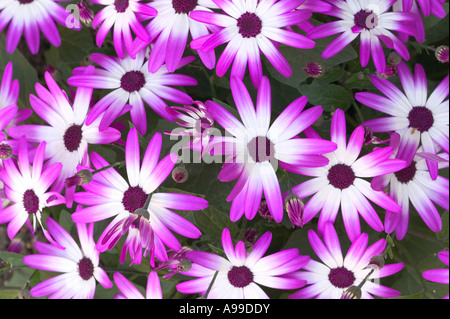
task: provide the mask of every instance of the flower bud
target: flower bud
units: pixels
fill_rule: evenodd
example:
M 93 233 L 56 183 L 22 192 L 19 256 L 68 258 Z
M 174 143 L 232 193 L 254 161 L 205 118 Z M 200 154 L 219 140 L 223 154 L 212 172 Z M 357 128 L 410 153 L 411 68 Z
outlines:
M 188 259 L 181 259 L 178 264 L 176 268 L 178 272 L 185 272 L 189 271 L 192 267 L 192 261 Z
M 258 231 L 255 229 L 246 229 L 242 238 L 242 239 L 244 242 L 248 242 L 252 244 L 254 244 L 256 241 Z
M 258 209 L 258 214 L 265 219 L 267 219 L 269 223 L 273 218 L 271 214 L 266 201 L 264 200 L 262 200 Z
M 183 183 L 187 181 L 188 177 L 188 173 L 185 167 L 183 166 L 178 166 L 174 168 L 172 172 L 172 176 L 173 180 L 177 183 Z
M 380 255 L 375 255 L 377 256 L 373 256 L 370 260 L 369 263 L 366 268 L 370 268 L 375 270 L 379 270 L 383 267 L 385 263 L 385 259 L 384 257 Z
M 438 61 L 442 63 L 449 63 L 449 47 L 445 45 L 442 45 L 438 47 L 435 52 L 435 55 Z
M 380 74 L 382 78 L 386 79 L 393 76 L 397 74 L 397 66 L 395 65 L 387 65 L 384 70 L 383 73 Z
M 0 146 L 0 159 L 5 160 L 11 158 L 12 154 L 12 148 L 7 144 L 1 143 Z
M 297 195 L 292 193 L 286 198 L 285 203 L 285 208 L 288 214 L 288 216 L 292 224 L 292 227 L 298 226 L 302 227 L 304 225 L 303 222 L 304 204 L 300 197 Z
M 360 288 L 356 286 L 351 286 L 341 294 L 341 299 L 360 299 L 362 294 L 362 292 Z
M 389 65 L 393 65 L 394 66 L 398 64 L 402 61 L 402 59 L 398 53 L 394 51 L 388 55 L 387 62 Z
M 79 18 L 82 23 L 87 26 L 91 26 L 91 23 L 93 19 L 93 13 L 91 9 L 85 4 L 83 0 L 81 0 L 80 3 L 76 4 L 77 7 L 79 11 Z
M 307 62 L 305 67 L 303 69 L 309 76 L 313 78 L 317 78 L 323 75 L 324 71 L 322 65 L 318 64 L 320 63 L 312 62 Z
M 92 181 L 93 177 L 93 176 L 92 172 L 86 169 L 82 169 L 84 170 L 81 170 L 71 177 L 65 179 L 65 184 L 67 189 L 73 186 L 80 185 L 84 185 L 88 184 Z

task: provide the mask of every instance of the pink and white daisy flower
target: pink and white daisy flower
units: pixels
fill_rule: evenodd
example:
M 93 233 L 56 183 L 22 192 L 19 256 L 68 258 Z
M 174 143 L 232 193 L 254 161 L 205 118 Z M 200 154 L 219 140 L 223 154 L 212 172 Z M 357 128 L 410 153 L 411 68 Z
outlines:
M 308 36 L 313 39 L 326 37 L 341 33 L 337 38 L 332 41 L 322 53 L 324 59 L 330 58 L 339 52 L 353 41 L 360 35 L 360 58 L 361 66 L 366 67 L 371 57 L 377 70 L 380 74 L 384 72 L 386 65 L 386 60 L 382 45 L 382 42 L 389 48 L 395 51 L 405 60 L 409 60 L 410 55 L 405 44 L 395 35 L 390 31 L 396 31 L 415 36 L 417 31 L 408 24 L 417 20 L 420 17 L 410 12 L 388 12 L 395 0 L 337 0 L 331 2 L 333 9 L 328 14 L 336 17 L 340 20 L 323 24 L 316 27 L 308 33 Z
M 264 256 L 270 245 L 272 234 L 268 231 L 260 237 L 252 247 L 251 252 L 247 252 L 244 242 L 240 240 L 234 248 L 229 229 L 224 229 L 222 236 L 222 245 L 226 258 L 205 251 L 188 251 L 185 256 L 192 261 L 192 269 L 182 274 L 198 278 L 178 284 L 176 289 L 183 293 L 190 294 L 201 293 L 203 297 L 210 287 L 207 299 L 270 299 L 261 286 L 269 287 L 275 289 L 297 289 L 305 285 L 306 281 L 288 277 L 287 275 L 300 269 L 309 262 L 310 257 L 300 255 L 296 248 L 279 251 L 270 255 Z M 212 281 L 215 275 L 214 284 Z
M 38 82 L 35 87 L 37 96 L 30 94 L 30 102 L 34 112 L 50 125 L 29 124 L 12 127 L 8 130 L 8 134 L 17 139 L 25 135 L 28 141 L 34 143 L 46 141 L 45 158 L 47 166 L 56 163 L 62 163 L 62 169 L 52 186 L 51 191 L 62 192 L 65 179 L 75 174 L 77 165 L 89 166 L 88 144 L 105 144 L 113 142 L 120 138 L 120 132 L 110 127 L 103 131 L 99 131 L 100 118 L 88 125 L 84 122 L 88 114 L 92 93 L 92 88 L 78 88 L 72 103 L 67 95 L 58 85 L 50 74 L 46 71 L 45 78 L 49 91 Z M 93 72 L 92 68 L 85 69 L 87 73 Z
M 9 24 L 8 30 L 6 34 L 6 49 L 7 53 L 11 54 L 15 51 L 23 33 L 29 49 L 32 54 L 37 54 L 40 47 L 40 30 L 43 34 L 52 45 L 59 46 L 61 41 L 55 21 L 64 26 L 70 13 L 61 6 L 57 2 L 69 0 L 2 0 L 0 4 L 0 33 Z
M 79 68 L 74 70 L 74 75 L 68 79 L 68 84 L 78 87 L 112 90 L 95 104 L 85 120 L 88 126 L 102 114 L 99 129 L 103 130 L 109 127 L 115 119 L 130 111 L 131 120 L 141 135 L 145 134 L 147 129 L 147 120 L 144 102 L 158 114 L 168 121 L 173 121 L 174 117 L 166 110 L 167 104 L 164 100 L 189 105 L 193 103 L 193 99 L 185 93 L 170 86 L 196 86 L 198 81 L 187 75 L 171 73 L 164 64 L 156 73 L 149 73 L 148 68 L 148 62 L 145 58 L 145 49 L 136 54 L 135 60 L 128 55 L 123 59 L 108 56 L 98 53 L 91 54 L 90 59 L 102 68 L 95 68 L 94 74 L 81 73 L 84 67 Z M 176 67 L 179 68 L 193 61 L 194 57 L 184 57 Z
M 208 205 L 206 200 L 192 195 L 169 193 L 155 193 L 155 191 L 170 174 L 176 163 L 176 154 L 171 153 L 159 161 L 162 139 L 161 134 L 157 133 L 153 136 L 148 145 L 140 166 L 140 149 L 137 130 L 133 128 L 128 135 L 125 148 L 125 159 L 128 181 L 121 176 L 113 167 L 93 175 L 91 183 L 82 186 L 87 192 L 74 193 L 74 201 L 87 206 L 71 215 L 75 223 L 90 223 L 114 217 L 110 224 L 106 227 L 99 239 L 96 247 L 102 252 L 112 248 L 124 234 L 128 233 L 120 259 L 122 264 L 125 260 L 128 250 L 133 264 L 139 264 L 142 259 L 142 252 L 144 248 L 144 256 L 151 253 L 151 261 L 154 267 L 154 255 L 160 260 L 168 260 L 165 245 L 178 252 L 182 247 L 177 238 L 173 235 L 172 231 L 189 238 L 198 238 L 201 234 L 197 227 L 170 209 L 195 211 L 205 209 Z M 110 165 L 100 156 L 94 152 L 91 155 L 91 163 L 97 169 Z
M 391 298 L 400 296 L 401 292 L 395 290 L 384 286 L 379 283 L 379 279 L 392 275 L 403 269 L 403 263 L 398 263 L 385 265 L 380 269 L 376 270 L 371 274 L 372 268 L 368 265 L 371 261 L 372 257 L 381 255 L 385 249 L 386 243 L 386 239 L 380 239 L 368 247 L 368 235 L 364 233 L 360 234 L 357 238 L 351 245 L 344 258 L 341 248 L 341 244 L 335 229 L 331 223 L 327 223 L 324 228 L 324 233 L 323 240 L 311 229 L 308 234 L 309 241 L 316 255 L 322 262 L 311 259 L 309 263 L 301 270 L 291 275 L 291 277 L 307 281 L 307 286 L 289 296 L 289 298 L 296 299 L 340 299 L 345 291 L 352 286 L 358 286 L 370 274 L 370 275 L 361 288 L 361 299 L 371 299 L 375 296 L 383 298 Z
M 98 47 L 101 47 L 110 30 L 113 28 L 113 44 L 118 57 L 124 58 L 125 52 L 134 57 L 133 51 L 133 36 L 131 32 L 132 30 L 136 37 L 146 42 L 150 42 L 150 36 L 143 26 L 142 21 L 155 17 L 158 13 L 149 3 L 142 3 L 141 0 L 91 0 L 91 3 L 106 6 L 97 13 L 92 21 L 92 27 L 98 30 L 96 36 L 96 43 Z
M 308 19 L 311 14 L 308 10 L 294 10 L 301 5 L 304 0 L 287 0 L 283 1 L 263 0 L 259 1 L 253 0 L 240 0 L 236 1 L 224 0 L 213 0 L 223 11 L 223 13 L 200 11 L 192 11 L 190 17 L 197 21 L 217 26 L 222 29 L 209 35 L 201 37 L 192 41 L 191 46 L 195 49 L 206 52 L 213 50 L 221 44 L 228 43 L 217 62 L 216 69 L 217 76 L 221 77 L 226 73 L 232 63 L 231 76 L 243 79 L 248 64 L 250 76 L 253 84 L 256 88 L 260 84 L 262 76 L 262 68 L 260 52 L 264 54 L 277 71 L 289 78 L 292 74 L 292 69 L 287 61 L 275 46 L 280 43 L 293 47 L 304 49 L 310 49 L 315 46 L 315 42 L 300 34 L 284 29 L 286 27 L 298 24 Z
M 269 79 L 263 77 L 257 94 L 256 109 L 244 83 L 234 76 L 231 80 L 231 91 L 242 123 L 216 102 L 208 101 L 204 104 L 217 123 L 225 129 L 228 135 L 222 136 L 213 136 L 205 151 L 211 150 L 216 155 L 226 155 L 225 163 L 218 177 L 220 181 L 227 182 L 238 179 L 226 201 L 232 201 L 230 216 L 232 221 L 238 220 L 245 212 L 246 219 L 253 219 L 257 212 L 260 205 L 263 192 L 271 214 L 276 222 L 281 222 L 283 215 L 283 201 L 275 167 L 278 162 L 311 167 L 323 166 L 328 163 L 328 159 L 320 154 L 332 152 L 336 149 L 336 144 L 332 142 L 314 138 L 298 138 L 298 134 L 311 125 L 319 118 L 323 111 L 322 106 L 316 106 L 304 111 L 307 101 L 307 97 L 301 97 L 292 102 L 278 117 L 271 125 L 271 95 Z
M 76 226 L 80 244 L 75 241 L 70 234 L 55 221 L 50 216 L 47 220 L 49 231 L 59 245 L 65 247 L 65 249 L 61 249 L 52 245 L 41 242 L 35 242 L 35 248 L 39 254 L 25 255 L 23 261 L 27 266 L 45 271 L 63 273 L 39 283 L 30 290 L 32 297 L 41 297 L 48 296 L 52 299 L 93 299 L 95 294 L 96 286 L 97 282 L 107 289 L 111 288 L 113 284 L 104 270 L 99 267 L 99 251 L 96 251 L 94 237 L 94 224 L 87 224 L 77 223 Z
M 385 221 L 385 231 L 388 233 L 395 231 L 397 239 L 402 240 L 408 231 L 410 203 L 412 205 L 428 227 L 435 232 L 442 230 L 442 222 L 441 217 L 434 204 L 434 203 L 447 210 L 449 209 L 449 179 L 438 175 L 435 180 L 431 179 L 427 166 L 425 158 L 419 156 L 421 149 L 417 150 L 417 146 L 411 146 L 404 149 L 400 152 L 399 148 L 400 140 L 399 134 L 395 133 L 391 137 L 391 145 L 394 149 L 393 157 L 400 159 L 411 158 L 410 152 L 414 154 L 410 165 L 395 173 L 378 176 L 373 179 L 371 184 L 374 190 L 382 191 L 389 186 L 389 194 L 401 207 L 401 213 L 396 213 L 386 212 Z M 448 167 L 448 154 L 442 154 L 447 157 L 447 161 L 438 165 L 441 167 Z
M 402 84 L 403 92 L 387 79 L 382 79 L 377 76 L 371 76 L 371 80 L 374 85 L 384 96 L 368 92 L 359 92 L 355 94 L 355 100 L 373 109 L 391 116 L 368 120 L 362 124 L 368 126 L 374 133 L 385 132 L 396 132 L 400 134 L 401 138 L 400 150 L 410 147 L 414 149 L 421 145 L 424 152 L 435 154 L 439 147 L 449 154 L 449 100 L 445 98 L 449 95 L 449 76 L 447 75 L 439 84 L 429 96 L 426 74 L 420 63 L 415 65 L 414 77 L 405 63 L 401 62 L 397 65 L 399 78 Z M 427 159 L 427 165 L 432 179 L 436 179 L 438 172 L 437 162 Z M 408 152 L 409 158 L 404 158 L 409 166 L 415 154 Z
M 155 73 L 165 63 L 169 72 L 173 72 L 177 69 L 186 47 L 189 35 L 194 39 L 211 34 L 209 29 L 216 30 L 217 28 L 194 20 L 189 15 L 191 11 L 202 11 L 213 12 L 210 10 L 219 8 L 210 0 L 155 0 L 151 4 L 158 12 L 158 16 L 151 21 L 145 28 L 150 36 L 149 42 L 138 38 L 134 43 L 134 54 L 146 47 L 150 42 L 154 42 L 149 58 L 148 68 L 151 73 Z M 198 50 L 199 57 L 207 68 L 212 69 L 215 64 L 215 55 L 214 51 L 205 52 Z
M 160 281 L 158 276 L 155 271 L 151 271 L 148 278 L 146 289 L 146 296 L 144 297 L 140 291 L 124 276 L 117 272 L 113 274 L 114 281 L 120 292 L 115 295 L 113 299 L 162 299 L 162 293 Z
M 423 272 L 423 277 L 428 280 L 434 282 L 449 285 L 449 268 L 441 268 L 443 269 L 434 269 L 428 270 Z M 439 252 L 438 257 L 447 267 L 449 266 L 449 251 L 443 251 Z M 449 299 L 449 295 L 447 295 L 442 298 L 445 299 Z
M 9 222 L 7 229 L 8 237 L 12 240 L 16 235 L 25 223 L 29 223 L 30 216 L 32 220 L 32 230 L 34 233 L 39 223 L 45 236 L 50 242 L 55 243 L 46 229 L 42 226 L 42 212 L 43 208 L 65 203 L 65 199 L 59 192 L 47 191 L 57 178 L 62 168 L 61 163 L 54 163 L 43 169 L 44 155 L 46 146 L 46 142 L 41 142 L 37 148 L 33 158 L 32 167 L 30 167 L 28 146 L 24 136 L 19 141 L 17 164 L 13 158 L 3 160 L 3 167 L 0 171 L 0 179 L 4 184 L 4 190 L 6 199 L 10 201 L 9 205 L 0 211 L 0 224 Z
M 360 157 L 365 135 L 364 127 L 360 126 L 353 131 L 347 143 L 347 139 L 345 115 L 341 109 L 337 109 L 333 116 L 331 124 L 331 140 L 337 144 L 337 148 L 334 152 L 325 155 L 330 159 L 328 165 L 314 168 L 289 165 L 287 168 L 298 174 L 315 177 L 292 188 L 292 192 L 297 194 L 301 199 L 314 195 L 305 203 L 303 218 L 303 224 L 307 223 L 321 211 L 318 224 L 318 232 L 322 235 L 327 222 L 334 223 L 340 207 L 345 228 L 350 239 L 354 241 L 361 234 L 359 215 L 376 231 L 383 231 L 383 224 L 369 200 L 389 211 L 400 212 L 400 206 L 384 192 L 371 189 L 370 182 L 364 179 L 397 171 L 404 168 L 406 164 L 403 160 L 389 158 L 393 152 L 392 147 L 380 148 Z

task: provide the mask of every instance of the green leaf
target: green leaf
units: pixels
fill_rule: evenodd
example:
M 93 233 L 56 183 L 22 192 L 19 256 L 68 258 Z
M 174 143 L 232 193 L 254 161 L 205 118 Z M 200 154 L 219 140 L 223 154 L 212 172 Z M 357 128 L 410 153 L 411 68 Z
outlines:
M 308 102 L 314 105 L 321 105 L 325 112 L 330 112 L 338 108 L 345 110 L 349 108 L 353 100 L 351 93 L 343 87 L 335 84 L 317 85 L 312 84 L 310 85 L 301 85 L 297 88 L 301 94 L 308 97 Z
M 222 212 L 211 206 L 201 212 L 194 214 L 194 218 L 195 222 L 198 227 L 202 232 L 202 234 L 206 234 L 216 238 L 221 238 L 222 233 L 225 227 L 226 228 L 230 229 L 230 233 L 238 233 L 239 229 L 237 225 L 230 220 L 229 214 Z

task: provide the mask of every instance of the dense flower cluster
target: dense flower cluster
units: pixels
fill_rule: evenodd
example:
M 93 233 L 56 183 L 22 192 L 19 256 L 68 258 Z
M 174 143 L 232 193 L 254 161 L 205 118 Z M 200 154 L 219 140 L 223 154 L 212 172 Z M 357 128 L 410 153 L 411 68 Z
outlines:
M 446 18 L 449 4 L 440 0 L 82 0 L 73 5 L 76 17 L 63 7 L 65 0 L 1 0 L 0 7 L 1 56 L 3 50 L 8 61 L 0 70 L 0 226 L 4 226 L 12 248 L 27 267 L 60 274 L 32 280 L 31 297 L 68 298 L 96 298 L 96 290 L 112 291 L 111 299 L 159 299 L 176 294 L 216 299 L 316 298 L 341 299 L 394 298 L 403 294 L 382 281 L 405 270 L 404 262 L 389 262 L 396 242 L 407 241 L 414 213 L 433 235 L 447 230 L 447 243 L 432 253 L 448 266 L 449 154 L 449 82 L 448 69 L 439 79 L 427 77 L 427 65 L 411 58 L 422 44 L 441 63 L 448 63 L 448 45 L 435 48 L 424 44 L 430 15 L 436 21 Z M 54 73 L 49 65 L 31 87 L 25 78 L 14 78 L 22 66 L 14 54 L 53 56 L 57 53 L 42 54 L 49 48 L 63 47 L 60 34 L 77 34 L 88 28 L 94 44 L 82 60 L 57 66 L 64 75 Z M 338 81 L 351 82 L 353 74 L 366 83 L 349 89 L 355 117 L 339 98 L 331 106 L 322 104 L 335 93 Z M 422 269 L 425 280 L 448 285 L 448 269 Z M 350 67 L 326 64 L 354 47 L 355 56 Z M 22 255 L 16 241 L 24 233 L 30 234 L 33 250 Z M 306 84 L 281 92 L 279 87 L 291 78 L 303 78 Z M 311 55 L 314 49 L 318 60 L 295 66 L 295 58 Z M 165 294 L 163 280 L 175 281 L 172 294 Z M 308 84 L 317 92 L 315 97 L 298 93 Z M 305 239 L 300 243 L 282 237 L 292 232 Z M 147 283 L 144 290 L 136 286 L 134 273 Z M 210 93 L 199 87 L 208 80 Z

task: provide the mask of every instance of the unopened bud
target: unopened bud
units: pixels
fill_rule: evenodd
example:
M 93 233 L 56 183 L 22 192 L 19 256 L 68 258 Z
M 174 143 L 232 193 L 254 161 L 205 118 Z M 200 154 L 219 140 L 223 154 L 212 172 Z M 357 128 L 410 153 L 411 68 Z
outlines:
M 192 261 L 188 259 L 181 259 L 178 264 L 177 267 L 177 271 L 180 272 L 185 272 L 189 271 L 192 267 Z
M 84 185 L 88 184 L 92 181 L 93 177 L 93 176 L 92 172 L 86 169 L 82 169 L 84 170 L 81 170 L 71 177 L 65 179 L 65 182 L 66 188 L 69 188 L 76 185 Z
M 395 65 L 387 65 L 384 70 L 383 73 L 380 74 L 382 78 L 386 79 L 393 76 L 397 74 L 397 66 Z
M 298 226 L 302 227 L 304 224 L 303 225 L 304 204 L 300 197 L 297 195 L 292 193 L 286 198 L 285 203 L 285 208 L 288 214 L 288 216 L 292 224 L 292 227 Z
M 77 7 L 79 11 L 79 18 L 82 23 L 87 26 L 90 26 L 93 19 L 93 13 L 91 9 L 85 4 L 83 0 L 81 0 L 80 3 L 76 4 Z
M 395 65 L 399 64 L 402 60 L 402 59 L 398 53 L 396 52 L 392 52 L 388 55 L 387 62 L 390 65 Z
M 178 166 L 174 168 L 172 172 L 172 176 L 173 180 L 177 183 L 184 183 L 188 178 L 188 173 L 185 167 L 183 166 Z
M 271 214 L 266 201 L 264 200 L 262 200 L 258 209 L 258 214 L 265 219 L 266 219 L 270 222 L 273 218 Z
M 0 146 L 0 159 L 5 160 L 11 158 L 12 154 L 12 148 L 7 144 L 1 143 Z
M 449 47 L 445 45 L 442 45 L 438 47 L 435 52 L 435 55 L 438 61 L 442 63 L 449 63 Z
M 341 299 L 360 299 L 362 295 L 362 292 L 360 288 L 356 286 L 351 286 L 341 294 Z
M 246 229 L 242 238 L 242 239 L 244 242 L 248 242 L 252 244 L 254 244 L 256 241 L 258 231 L 255 229 Z
M 370 260 L 369 263 L 366 268 L 370 268 L 375 270 L 379 270 L 383 267 L 385 263 L 385 259 L 384 257 L 380 255 L 375 255 L 377 256 L 373 256 Z
M 303 67 L 303 69 L 309 76 L 313 78 L 317 78 L 323 75 L 323 68 L 319 63 L 313 62 L 307 62 L 305 67 Z

